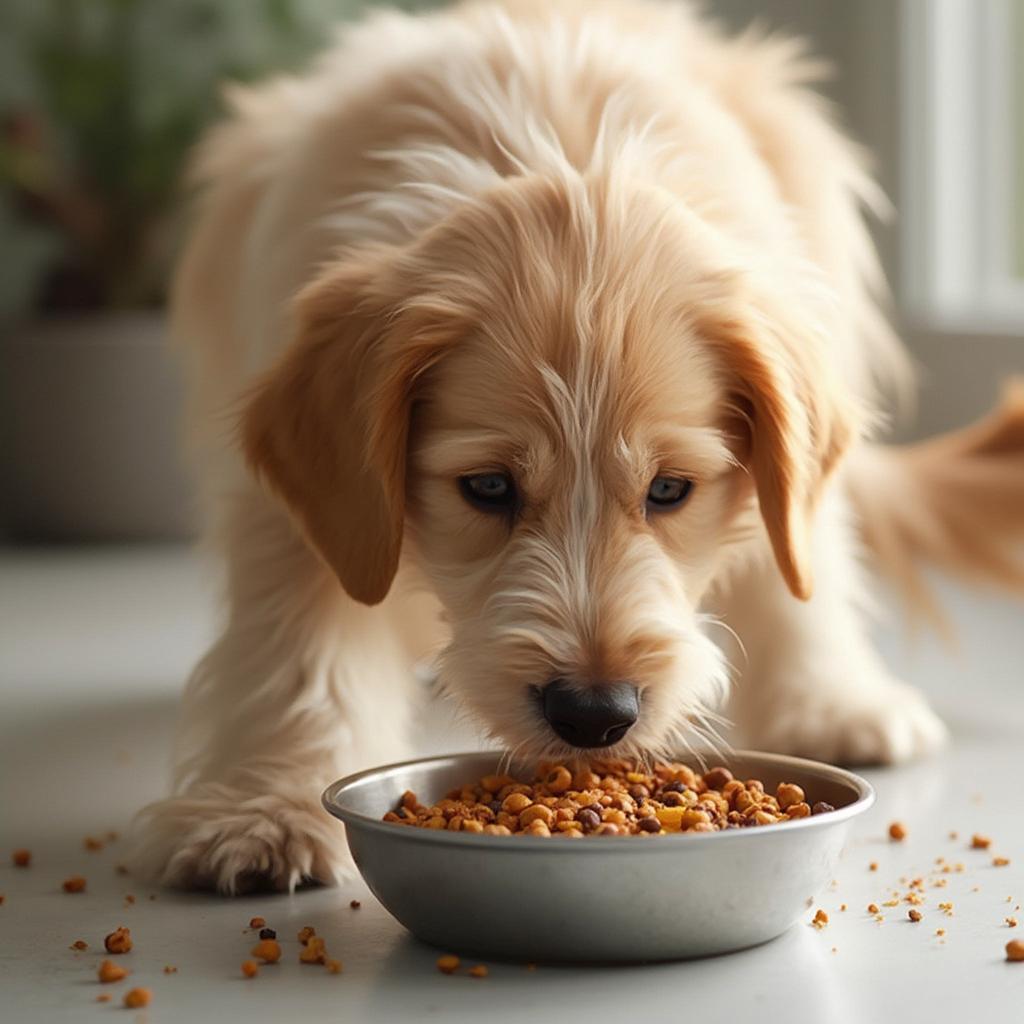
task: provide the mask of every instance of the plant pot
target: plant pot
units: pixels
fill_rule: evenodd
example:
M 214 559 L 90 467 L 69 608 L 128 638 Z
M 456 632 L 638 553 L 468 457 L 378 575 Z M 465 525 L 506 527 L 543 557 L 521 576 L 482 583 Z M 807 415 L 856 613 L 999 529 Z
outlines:
M 162 313 L 121 312 L 46 319 L 27 324 L 0 342 L 0 527 L 11 540 L 43 542 L 74 542 L 183 539 L 193 533 L 193 498 L 180 454 L 179 424 L 182 389 L 180 375 L 166 341 L 166 321 Z

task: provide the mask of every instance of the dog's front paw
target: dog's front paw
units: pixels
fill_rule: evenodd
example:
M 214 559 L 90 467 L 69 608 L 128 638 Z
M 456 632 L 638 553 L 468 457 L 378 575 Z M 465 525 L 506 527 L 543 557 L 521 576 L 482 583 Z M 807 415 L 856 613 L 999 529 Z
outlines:
M 791 693 L 766 716 L 755 739 L 764 749 L 838 763 L 861 765 L 899 763 L 932 753 L 944 745 L 948 737 L 947 729 L 918 691 L 903 684 L 887 681 L 881 685 L 860 690 L 829 685 L 818 691 Z
M 200 783 L 183 794 L 151 804 L 141 812 L 134 828 L 131 868 L 143 877 L 166 886 L 215 889 L 229 895 L 261 889 L 290 891 L 303 882 L 336 884 L 353 871 L 342 828 L 317 804 L 270 794 L 254 795 L 216 784 Z

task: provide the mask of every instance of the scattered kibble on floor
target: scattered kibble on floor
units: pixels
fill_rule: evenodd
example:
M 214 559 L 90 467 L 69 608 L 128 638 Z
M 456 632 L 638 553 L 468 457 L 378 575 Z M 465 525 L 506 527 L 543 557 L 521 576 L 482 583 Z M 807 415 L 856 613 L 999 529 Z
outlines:
M 1006 960 L 1016 962 L 1024 962 L 1024 940 L 1016 939 L 1008 942 L 1005 948 Z
M 62 883 L 63 892 L 73 894 L 80 893 L 85 890 L 87 882 L 83 876 L 76 875 L 68 878 Z
M 88 943 L 84 940 L 79 939 L 74 941 L 69 948 L 78 951 L 84 951 L 88 949 Z
M 439 971 L 446 974 L 452 974 L 458 970 L 461 962 L 459 957 L 454 955 L 443 955 L 437 959 L 436 964 Z
M 152 992 L 146 988 L 134 988 L 125 993 L 123 1002 L 125 1007 L 132 1009 L 143 1008 L 149 1006 L 152 1000 Z
M 484 965 L 476 965 L 469 969 L 469 975 L 475 978 L 483 978 L 487 976 L 489 972 L 487 967 Z
M 249 978 L 253 978 L 257 976 L 260 969 L 258 964 L 252 960 L 245 960 L 241 966 L 241 970 L 244 977 Z
M 916 923 L 922 921 L 922 914 L 917 909 L 911 908 L 908 912 L 908 916 L 910 921 Z
M 993 858 L 993 866 L 998 867 L 1002 867 L 1010 865 L 1010 860 L 1004 856 L 997 856 Z
M 894 821 L 889 826 L 888 833 L 891 840 L 896 841 L 903 841 L 907 835 L 906 827 L 900 821 Z
M 123 980 L 129 973 L 126 969 L 116 964 L 109 960 L 103 960 L 97 971 L 98 980 L 102 983 L 113 983 Z
M 829 916 L 823 909 L 819 908 L 816 912 L 811 923 L 816 928 L 820 930 L 829 924 Z
M 361 902 L 357 899 L 351 899 L 349 905 L 351 909 L 359 909 L 361 906 Z
M 250 919 L 249 928 L 254 929 L 261 929 L 267 924 L 264 918 L 260 916 L 255 916 Z
M 275 963 L 280 960 L 282 953 L 281 947 L 277 941 L 273 940 L 261 940 L 251 949 L 251 955 L 266 963 Z
M 990 837 L 975 833 L 972 837 L 971 842 L 971 848 L 985 850 L 989 848 L 992 841 Z
M 107 952 L 114 954 L 124 954 L 130 952 L 133 947 L 130 931 L 127 927 L 121 926 L 105 937 L 104 944 Z
M 26 849 L 17 849 L 12 852 L 12 862 L 14 866 L 21 868 L 26 868 L 30 866 L 32 856 L 30 851 Z

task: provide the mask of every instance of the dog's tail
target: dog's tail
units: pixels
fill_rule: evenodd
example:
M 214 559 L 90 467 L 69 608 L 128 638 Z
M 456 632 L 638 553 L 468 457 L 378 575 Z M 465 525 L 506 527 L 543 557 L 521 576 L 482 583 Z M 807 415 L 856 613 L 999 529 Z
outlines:
M 901 446 L 864 445 L 849 459 L 847 481 L 863 539 L 880 572 L 902 592 L 915 619 L 926 619 L 943 631 L 949 626 L 925 579 L 923 569 L 928 563 L 972 582 L 987 583 L 1024 594 L 1024 377 L 1010 381 L 1000 405 L 983 419 L 966 428 L 919 443 Z

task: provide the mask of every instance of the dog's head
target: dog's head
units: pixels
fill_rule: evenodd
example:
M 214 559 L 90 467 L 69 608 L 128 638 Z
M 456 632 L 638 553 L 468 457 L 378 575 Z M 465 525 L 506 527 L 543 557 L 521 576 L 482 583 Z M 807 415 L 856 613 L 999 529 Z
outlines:
M 244 445 L 249 461 L 287 503 L 307 537 L 354 599 L 371 604 L 384 599 L 395 575 L 404 541 L 444 605 L 452 636 L 440 662 L 442 682 L 496 735 L 526 753 L 569 757 L 577 748 L 610 747 L 612 753 L 665 749 L 721 695 L 724 659 L 702 630 L 701 598 L 725 571 L 738 546 L 764 527 L 787 586 L 798 599 L 809 596 L 808 529 L 819 487 L 846 444 L 852 423 L 821 358 L 822 342 L 791 291 L 778 290 L 741 263 L 720 237 L 667 194 L 601 180 L 521 178 L 459 208 L 409 246 L 366 248 L 331 267 L 298 298 L 298 336 L 258 389 L 244 416 Z

